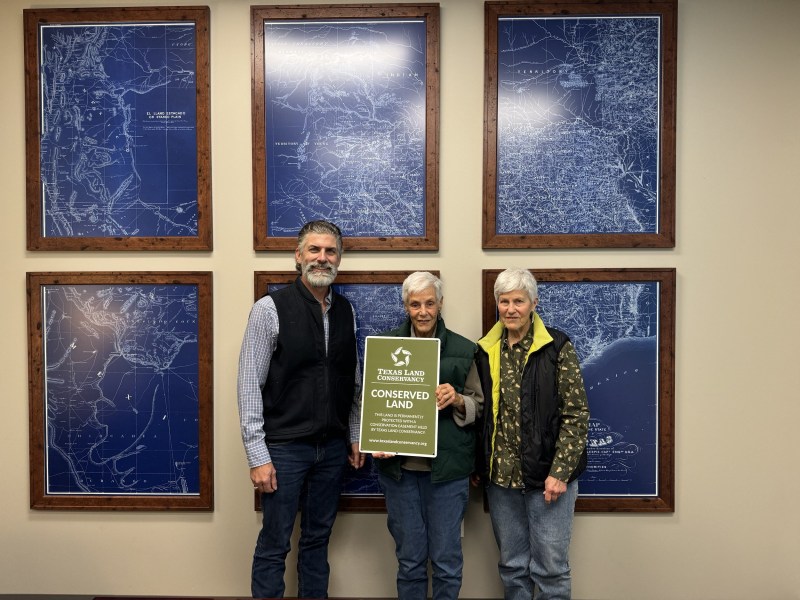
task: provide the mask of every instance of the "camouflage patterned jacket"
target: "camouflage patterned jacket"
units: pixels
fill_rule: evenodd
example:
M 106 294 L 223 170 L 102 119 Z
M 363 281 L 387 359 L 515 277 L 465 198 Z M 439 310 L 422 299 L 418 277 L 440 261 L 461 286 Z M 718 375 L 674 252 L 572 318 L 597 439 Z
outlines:
M 565 333 L 553 328 L 547 328 L 538 316 L 533 314 L 534 342 L 531 346 L 523 373 L 520 394 L 521 440 L 520 450 L 524 488 L 542 488 L 547 477 L 551 475 L 563 481 L 572 482 L 585 470 L 587 462 L 586 446 L 589 414 L 584 387 L 574 350 Z M 478 342 L 479 350 L 476 359 L 485 397 L 483 417 L 479 427 L 480 437 L 477 470 L 488 482 L 495 447 L 494 438 L 500 401 L 500 354 L 504 336 L 504 326 L 499 322 Z

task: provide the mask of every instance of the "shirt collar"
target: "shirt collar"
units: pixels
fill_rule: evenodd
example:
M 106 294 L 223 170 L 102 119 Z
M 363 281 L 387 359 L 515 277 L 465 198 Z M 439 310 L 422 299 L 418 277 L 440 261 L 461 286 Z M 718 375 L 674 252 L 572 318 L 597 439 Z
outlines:
M 327 313 L 331 308 L 334 297 L 333 290 L 332 286 L 329 286 L 327 295 L 325 297 L 325 304 L 320 306 L 324 307 L 323 308 L 323 312 Z

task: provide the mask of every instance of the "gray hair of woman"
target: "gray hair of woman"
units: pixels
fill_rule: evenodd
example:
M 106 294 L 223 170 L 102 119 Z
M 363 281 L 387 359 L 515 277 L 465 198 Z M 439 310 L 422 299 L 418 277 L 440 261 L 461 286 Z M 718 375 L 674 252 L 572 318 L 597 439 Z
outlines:
M 443 283 L 437 276 L 425 271 L 418 271 L 409 275 L 404 281 L 402 285 L 402 300 L 405 306 L 410 295 L 420 293 L 431 287 L 435 288 L 434 289 L 437 302 L 441 302 L 443 295 Z
M 523 290 L 527 292 L 531 302 L 538 300 L 538 288 L 536 280 L 529 270 L 520 268 L 511 268 L 500 273 L 497 278 L 494 285 L 494 295 L 496 303 L 499 299 L 500 295 L 519 290 Z

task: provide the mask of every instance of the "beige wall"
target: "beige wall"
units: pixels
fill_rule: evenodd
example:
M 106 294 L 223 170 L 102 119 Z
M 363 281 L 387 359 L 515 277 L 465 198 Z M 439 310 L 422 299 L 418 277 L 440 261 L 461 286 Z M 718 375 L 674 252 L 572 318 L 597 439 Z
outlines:
M 252 298 L 252 271 L 291 269 L 290 253 L 254 253 L 251 240 L 249 4 L 242 0 L 210 0 L 213 167 L 214 249 L 213 253 L 66 253 L 25 251 L 25 181 L 23 105 L 22 9 L 67 3 L 6 0 L 0 4 L 0 137 L 0 178 L 2 182 L 0 340 L 3 387 L 0 427 L 0 593 L 247 595 L 251 552 L 259 525 L 240 441 L 235 403 L 235 377 L 239 343 Z M 671 250 L 482 251 L 480 243 L 483 103 L 483 3 L 478 0 L 441 0 L 441 228 L 439 252 L 351 253 L 344 257 L 344 269 L 440 269 L 446 284 L 445 315 L 450 327 L 474 339 L 480 335 L 480 269 L 522 265 L 532 267 L 676 267 L 678 275 L 676 370 L 676 512 L 670 515 L 582 514 L 577 516 L 572 553 L 575 597 L 587 599 L 800 598 L 800 535 L 797 431 L 800 419 L 797 385 L 800 320 L 797 315 L 800 142 L 800 2 L 789 0 L 681 0 L 679 20 L 677 158 L 677 247 Z M 25 272 L 44 270 L 209 270 L 214 272 L 215 512 L 207 514 L 29 511 L 27 358 Z M 332 539 L 332 596 L 393 596 L 394 549 L 382 515 L 343 514 Z M 465 522 L 464 597 L 499 596 L 495 547 L 487 517 L 474 497 Z M 71 6 L 130 5 L 134 2 L 84 0 Z

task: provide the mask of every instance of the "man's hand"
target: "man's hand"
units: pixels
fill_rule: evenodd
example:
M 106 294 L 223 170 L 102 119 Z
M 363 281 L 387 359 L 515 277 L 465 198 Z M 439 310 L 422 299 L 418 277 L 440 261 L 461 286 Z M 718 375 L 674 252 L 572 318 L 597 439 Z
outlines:
M 552 476 L 548 476 L 545 481 L 544 498 L 546 503 L 549 504 L 555 501 L 563 494 L 567 492 L 567 484 L 564 482 Z
M 360 442 L 354 442 L 350 444 L 350 449 L 348 459 L 349 464 L 354 468 L 357 469 L 361 468 L 364 464 L 365 460 L 365 455 L 360 452 Z
M 251 480 L 255 489 L 262 493 L 274 493 L 277 489 L 277 481 L 276 470 L 271 462 L 250 469 L 250 474 Z

